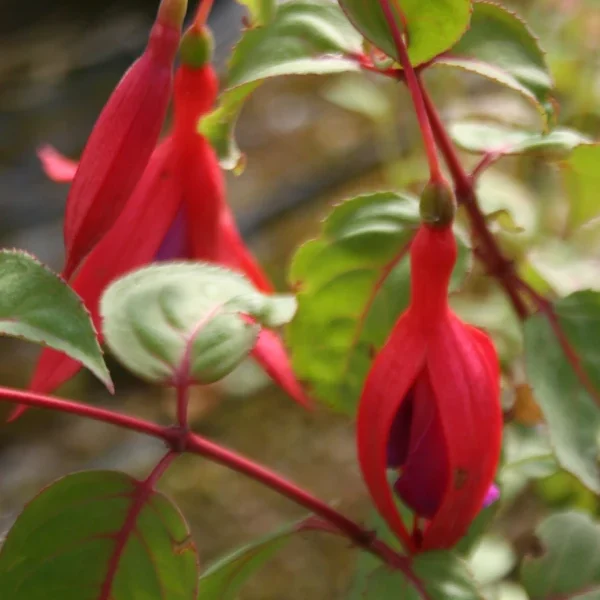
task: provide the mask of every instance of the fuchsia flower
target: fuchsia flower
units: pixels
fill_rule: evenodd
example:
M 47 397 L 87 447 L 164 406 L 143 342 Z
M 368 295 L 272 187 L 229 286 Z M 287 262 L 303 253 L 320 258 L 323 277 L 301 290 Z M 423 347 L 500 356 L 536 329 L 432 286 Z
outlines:
M 171 133 L 155 150 L 139 182 L 114 224 L 87 256 L 70 283 L 90 311 L 95 325 L 100 331 L 99 301 L 104 290 L 112 281 L 130 271 L 157 260 L 191 259 L 213 262 L 244 273 L 261 292 L 271 293 L 273 288 L 239 235 L 232 213 L 225 199 L 224 179 L 215 153 L 207 139 L 197 132 L 198 119 L 213 107 L 218 93 L 218 80 L 212 67 L 207 63 L 206 40 L 207 31 L 196 24 L 184 36 L 186 52 L 182 53 L 182 63 L 177 70 L 174 87 L 174 123 Z M 262 330 L 252 354 L 272 379 L 297 401 L 306 406 L 310 403 L 294 375 L 281 339 L 271 330 Z M 30 387 L 36 391 L 49 393 L 76 374 L 81 367 L 80 363 L 53 349 L 45 349 L 40 356 Z M 50 178 L 63 180 L 69 165 L 68 160 L 46 148 L 40 155 L 44 167 Z M 12 418 L 16 418 L 23 411 L 19 408 Z
M 499 364 L 493 344 L 486 334 L 462 322 L 450 309 L 448 303 L 448 285 L 456 259 L 456 242 L 450 225 L 435 227 L 422 224 L 411 246 L 411 299 L 409 307 L 396 324 L 385 345 L 376 358 L 369 374 L 360 400 L 357 437 L 359 461 L 363 475 L 378 510 L 411 553 L 451 547 L 465 534 L 471 522 L 483 506 L 497 500 L 497 490 L 492 486 L 501 448 L 502 416 L 499 394 Z M 410 534 L 400 515 L 387 476 L 389 468 L 398 474 L 392 490 L 414 513 L 414 527 Z
M 87 255 L 114 223 L 142 175 L 159 137 L 171 94 L 173 62 L 180 42 L 180 31 L 187 7 L 187 0 L 162 0 L 147 46 L 143 54 L 130 68 L 115 89 L 101 113 L 91 133 L 84 150 L 67 198 L 64 228 L 66 262 L 63 275 L 68 280 Z

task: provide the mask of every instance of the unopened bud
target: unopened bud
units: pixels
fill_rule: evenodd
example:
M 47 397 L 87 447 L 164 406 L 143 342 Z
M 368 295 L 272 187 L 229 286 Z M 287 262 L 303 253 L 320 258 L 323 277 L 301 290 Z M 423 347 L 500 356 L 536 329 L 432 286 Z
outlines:
M 187 10 L 188 0 L 162 0 L 159 7 L 157 15 L 156 22 L 162 25 L 180 29 L 183 23 Z
M 421 194 L 420 201 L 420 215 L 423 222 L 434 227 L 445 227 L 452 223 L 456 210 L 456 199 L 453 191 L 450 185 L 446 181 L 436 182 L 430 181 L 426 186 Z
M 210 62 L 212 58 L 214 47 L 214 40 L 211 32 L 209 28 L 204 25 L 200 30 L 192 26 L 183 36 L 180 46 L 180 58 L 182 63 L 187 66 L 193 68 L 200 68 Z

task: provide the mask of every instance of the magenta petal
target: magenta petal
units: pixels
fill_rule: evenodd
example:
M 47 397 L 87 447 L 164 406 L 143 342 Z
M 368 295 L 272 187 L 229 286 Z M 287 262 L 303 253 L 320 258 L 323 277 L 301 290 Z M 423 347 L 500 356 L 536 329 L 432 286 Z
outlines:
M 181 260 L 189 258 L 189 245 L 187 237 L 186 211 L 184 206 L 181 206 L 171 226 L 167 232 L 155 256 L 155 261 L 160 262 L 160 261 Z
M 482 508 L 486 508 L 495 502 L 500 499 L 500 491 L 498 487 L 493 483 L 488 490 L 484 499 Z
M 413 405 L 414 395 L 411 389 L 403 401 L 393 421 L 390 431 L 387 449 L 387 464 L 388 468 L 399 468 L 403 466 L 407 459 L 409 446 L 411 426 L 413 417 Z
M 394 489 L 406 505 L 418 515 L 429 519 L 434 516 L 442 502 L 449 476 L 443 427 L 438 412 L 432 388 L 425 372 L 418 377 L 413 390 L 413 416 L 410 431 L 410 439 L 407 458 L 402 470 L 401 476 L 395 484 Z

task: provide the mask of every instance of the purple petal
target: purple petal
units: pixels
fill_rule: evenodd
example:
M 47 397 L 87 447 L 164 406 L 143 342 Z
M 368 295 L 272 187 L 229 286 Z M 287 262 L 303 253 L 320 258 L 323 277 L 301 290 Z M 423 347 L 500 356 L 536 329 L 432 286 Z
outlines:
M 500 498 L 500 491 L 498 487 L 493 483 L 488 490 L 484 499 L 482 508 L 486 508 L 495 502 Z
M 423 372 L 418 378 L 413 389 L 412 418 L 408 451 L 401 475 L 393 488 L 408 507 L 421 517 L 430 518 L 434 516 L 442 502 L 449 478 L 449 468 L 446 453 L 445 437 L 434 394 L 427 373 Z
M 185 259 L 190 257 L 189 245 L 187 237 L 186 212 L 184 205 L 179 210 L 160 247 L 156 254 L 155 259 L 156 262 Z
M 413 392 L 410 390 L 397 413 L 391 426 L 387 448 L 387 464 L 388 468 L 398 468 L 404 465 L 407 459 L 410 436 L 410 430 L 413 417 Z

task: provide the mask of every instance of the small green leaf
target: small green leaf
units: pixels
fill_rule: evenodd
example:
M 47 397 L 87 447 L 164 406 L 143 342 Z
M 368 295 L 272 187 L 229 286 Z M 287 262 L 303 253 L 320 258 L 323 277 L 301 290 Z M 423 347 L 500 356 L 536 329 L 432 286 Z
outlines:
M 482 597 L 464 561 L 451 552 L 431 552 L 417 555 L 412 564 L 413 572 L 420 581 L 431 600 L 446 600 L 450 597 L 454 600 L 481 600 Z M 364 553 L 361 553 L 357 567 L 357 576 L 351 588 L 348 600 L 396 600 L 400 597 L 404 600 L 419 600 L 421 595 L 400 571 L 393 571 L 378 563 L 368 562 L 374 567 L 368 572 L 361 563 Z
M 577 147 L 566 161 L 562 162 L 563 172 L 570 203 L 569 225 L 573 230 L 600 215 L 600 204 L 598 200 L 598 189 L 600 189 L 600 171 L 597 167 L 600 163 L 600 144 L 590 144 Z
M 117 358 L 130 370 L 142 377 L 155 382 L 174 383 L 188 361 L 189 375 L 195 381 L 205 383 L 216 381 L 229 373 L 242 362 L 254 347 L 260 328 L 258 324 L 248 322 L 247 316 L 254 318 L 260 324 L 271 327 L 281 326 L 292 318 L 295 310 L 295 300 L 288 296 L 264 295 L 257 291 L 247 279 L 237 273 L 205 263 L 165 263 L 137 270 L 114 282 L 105 292 L 101 302 L 105 340 Z
M 528 427 L 514 423 L 504 427 L 503 440 L 503 463 L 499 473 L 498 478 L 502 492 L 502 500 L 510 503 L 531 479 L 545 478 L 555 473 L 558 469 L 546 430 L 538 427 Z
M 456 143 L 464 150 L 475 153 L 492 153 L 503 155 L 536 154 L 548 160 L 561 160 L 567 158 L 575 148 L 591 140 L 573 129 L 557 128 L 546 134 L 521 130 L 502 125 L 473 121 L 455 122 L 450 128 L 450 133 Z
M 468 0 L 429 0 L 425 2 L 418 0 L 403 0 L 400 4 L 407 25 L 408 51 L 412 65 L 419 65 L 428 61 L 452 47 L 468 29 L 472 3 Z M 387 55 L 397 60 L 398 56 L 395 44 L 379 0 L 339 0 L 340 4 L 350 20 L 364 36 L 368 40 Z M 396 3 L 391 2 L 394 11 Z M 399 18 L 397 23 L 403 22 Z
M 219 158 L 221 166 L 227 170 L 232 170 L 239 175 L 243 169 L 243 156 L 236 143 L 233 134 L 236 122 L 247 98 L 259 86 L 258 82 L 253 82 L 224 92 L 220 95 L 219 104 L 214 110 L 200 120 L 197 130 L 209 140 Z
M 0 250 L 0 333 L 48 346 L 62 352 L 80 362 L 100 379 L 109 390 L 113 389 L 111 378 L 103 359 L 102 352 L 89 314 L 82 301 L 72 289 L 54 273 L 31 256 L 23 252 L 14 250 Z
M 247 30 L 235 48 L 229 64 L 227 88 L 235 87 L 280 75 L 336 73 L 346 71 L 359 70 L 357 63 L 344 54 L 360 53 L 361 45 L 360 37 L 347 20 L 337 5 L 331 2 L 323 2 L 316 0 L 299 0 L 279 4 L 273 20 L 266 26 Z
M 554 110 L 551 94 L 553 84 L 543 51 L 540 47 L 536 38 L 521 19 L 514 13 L 499 5 L 485 2 L 474 2 L 470 28 L 454 47 L 449 55 L 438 58 L 435 64 L 455 67 L 478 74 L 495 81 L 520 93 L 537 107 L 547 123 L 552 121 Z
M 298 311 L 287 332 L 294 370 L 311 388 L 312 396 L 338 410 L 353 414 L 374 354 L 383 344 L 392 326 L 408 303 L 410 267 L 407 257 L 408 247 L 419 221 L 417 203 L 414 198 L 389 192 L 381 192 L 355 198 L 337 206 L 324 222 L 320 237 L 307 243 L 298 250 L 292 261 L 289 276 L 292 288 L 297 291 Z M 461 282 L 468 267 L 469 252 L 464 245 L 460 245 L 460 257 L 453 276 L 453 286 Z
M 551 441 L 560 464 L 594 492 L 600 493 L 600 467 L 598 461 L 598 436 L 600 432 L 600 411 L 563 351 L 550 322 L 545 315 L 538 313 L 527 321 L 525 327 L 525 352 L 527 373 L 538 403 L 548 423 Z M 552 306 L 558 323 L 582 370 L 596 390 L 600 390 L 600 355 L 597 351 L 597 344 L 600 337 L 600 292 L 580 291 L 560 300 Z
M 296 522 L 271 535 L 243 547 L 217 561 L 207 568 L 200 578 L 198 593 L 198 600 L 236 600 L 241 589 L 245 582 L 269 560 L 278 551 L 287 543 L 292 535 L 298 531 Z
M 0 595 L 11 600 L 96 600 L 101 597 L 116 600 L 195 600 L 198 575 L 198 557 L 187 526 L 177 508 L 162 494 L 148 490 L 137 481 L 122 473 L 107 471 L 73 473 L 46 488 L 28 504 L 9 532 L 0 552 Z
M 250 23 L 252 27 L 258 27 L 267 25 L 273 20 L 276 10 L 276 0 L 237 0 L 240 4 L 245 5 L 248 9 L 250 17 Z
M 600 589 L 600 526 L 587 515 L 573 511 L 551 515 L 535 529 L 538 540 L 534 553 L 523 561 L 521 572 L 521 579 L 532 600 L 554 597 L 567 599 L 572 598 L 590 598 L 589 594 L 599 595 Z
M 426 553 L 419 555 L 415 558 L 413 567 L 416 574 L 424 583 L 426 589 L 432 600 L 446 600 L 450 597 L 454 600 L 481 600 L 481 595 L 473 578 L 465 562 L 453 553 L 440 551 Z
M 560 296 L 564 296 L 585 289 L 595 289 L 600 290 L 600 279 L 598 275 L 598 262 L 595 256 L 585 256 L 582 251 L 573 244 L 557 238 L 553 238 L 542 245 L 531 249 L 527 256 L 528 263 L 534 270 L 537 276 L 541 277 L 554 293 Z
M 516 563 L 517 557 L 511 545 L 503 538 L 496 535 L 487 535 L 480 539 L 478 543 L 468 558 L 468 565 L 475 579 L 479 585 L 487 585 L 498 581 L 504 578 L 512 570 Z

